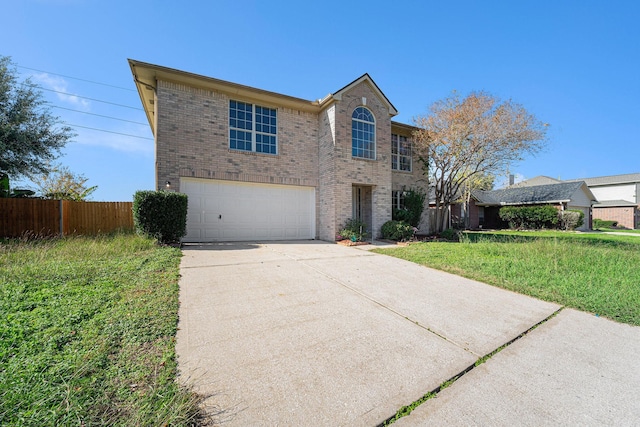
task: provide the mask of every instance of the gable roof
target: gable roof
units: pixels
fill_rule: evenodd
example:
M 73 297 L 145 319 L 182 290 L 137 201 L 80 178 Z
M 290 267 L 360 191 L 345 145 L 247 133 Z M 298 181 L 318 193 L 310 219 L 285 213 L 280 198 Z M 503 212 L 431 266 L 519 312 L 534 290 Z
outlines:
M 518 187 L 513 187 L 497 190 L 488 191 L 474 190 L 471 195 L 477 202 L 478 206 L 497 206 L 514 205 L 537 204 L 562 203 L 569 202 L 577 191 L 582 189 L 593 202 L 596 199 L 583 181 L 578 182 L 564 182 L 552 184 Z
M 380 89 L 367 72 L 358 78 L 337 91 L 318 101 L 322 105 L 332 100 L 341 100 L 343 94 L 361 83 L 367 83 L 378 97 L 386 104 L 390 116 L 394 116 L 399 113 L 386 96 Z
M 640 183 L 640 173 L 633 173 L 629 174 L 623 174 L 617 175 L 578 179 L 566 180 L 568 182 L 580 181 L 584 181 L 590 187 L 606 185 L 622 184 L 633 183 Z
M 544 175 L 540 175 L 533 178 L 528 179 L 512 185 L 509 187 L 516 187 L 535 186 L 540 185 L 553 184 L 563 182 L 561 181 Z

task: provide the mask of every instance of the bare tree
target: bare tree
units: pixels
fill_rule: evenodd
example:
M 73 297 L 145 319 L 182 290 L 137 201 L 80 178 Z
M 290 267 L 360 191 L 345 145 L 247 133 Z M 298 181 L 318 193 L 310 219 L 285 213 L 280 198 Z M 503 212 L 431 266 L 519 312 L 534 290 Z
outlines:
M 38 187 L 39 192 L 44 199 L 59 199 L 79 201 L 87 200 L 90 195 L 97 189 L 97 186 L 88 187 L 85 183 L 89 180 L 84 175 L 73 173 L 68 167 L 60 165 L 55 165 L 51 166 L 47 166 L 48 172 L 30 176 L 31 181 Z
M 451 96 L 432 104 L 428 115 L 415 117 L 414 122 L 418 129 L 414 133 L 414 149 L 420 157 L 427 160 L 430 184 L 435 190 L 435 219 L 436 233 L 445 229 L 448 216 L 446 212 L 452 204 L 461 198 L 465 185 L 470 184 L 483 175 L 494 175 L 506 169 L 510 164 L 523 160 L 525 155 L 537 154 L 545 145 L 546 124 L 539 121 L 522 106 L 509 100 L 502 102 L 496 97 L 484 92 L 474 92 L 463 99 L 455 91 Z

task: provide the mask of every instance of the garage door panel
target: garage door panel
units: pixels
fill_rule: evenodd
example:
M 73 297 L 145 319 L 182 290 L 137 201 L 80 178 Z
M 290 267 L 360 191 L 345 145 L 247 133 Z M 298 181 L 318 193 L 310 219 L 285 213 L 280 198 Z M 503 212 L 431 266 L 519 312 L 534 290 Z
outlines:
M 187 235 L 183 240 L 187 242 L 218 241 L 230 241 L 300 239 L 311 239 L 315 237 L 315 189 L 311 187 L 287 186 L 189 178 L 181 178 L 181 190 L 189 196 L 187 223 Z

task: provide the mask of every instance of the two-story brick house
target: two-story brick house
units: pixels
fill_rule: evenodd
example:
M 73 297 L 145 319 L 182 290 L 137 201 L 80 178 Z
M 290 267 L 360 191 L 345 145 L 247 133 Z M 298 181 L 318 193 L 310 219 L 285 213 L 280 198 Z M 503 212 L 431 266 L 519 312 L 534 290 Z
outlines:
M 401 191 L 411 188 L 427 188 L 421 168 L 411 154 L 411 135 L 414 128 L 391 120 L 398 112 L 367 73 L 335 92 L 315 101 L 306 100 L 160 66 L 129 60 L 137 89 L 155 138 L 157 188 L 185 192 L 189 197 L 186 242 L 248 240 L 318 239 L 333 241 L 347 219 L 356 217 L 365 221 L 374 238 L 378 236 L 383 223 L 391 219 L 392 205 L 401 203 Z

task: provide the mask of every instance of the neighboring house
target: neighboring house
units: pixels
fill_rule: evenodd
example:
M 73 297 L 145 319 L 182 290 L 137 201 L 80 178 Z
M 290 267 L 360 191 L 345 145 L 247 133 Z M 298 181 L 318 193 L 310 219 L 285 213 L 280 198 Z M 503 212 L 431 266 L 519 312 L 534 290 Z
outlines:
M 471 201 L 468 208 L 469 222 L 469 228 L 500 228 L 504 226 L 498 215 L 500 208 L 504 206 L 521 206 L 550 205 L 554 206 L 559 210 L 581 210 L 584 214 L 584 223 L 580 230 L 588 230 L 591 226 L 591 206 L 596 202 L 596 198 L 584 182 L 563 182 L 529 186 L 525 185 L 509 187 L 504 189 L 488 191 L 472 190 Z
M 516 184 L 512 187 L 518 187 L 565 182 L 585 182 L 597 200 L 592 209 L 592 216 L 597 219 L 617 221 L 620 226 L 631 229 L 640 228 L 640 173 L 565 180 L 564 181 L 544 176 L 538 176 Z
M 593 217 L 599 219 L 617 221 L 619 226 L 631 229 L 636 229 L 640 228 L 640 173 L 628 174 L 579 179 L 585 182 L 596 197 L 598 201 L 593 207 Z
M 398 112 L 367 73 L 335 92 L 315 101 L 306 100 L 147 63 L 129 60 L 137 89 L 155 138 L 156 156 L 156 188 L 180 191 L 189 195 L 186 242 L 245 240 L 319 239 L 333 241 L 348 218 L 360 218 L 368 225 L 373 237 L 377 237 L 383 223 L 391 219 L 392 205 L 401 206 L 403 190 L 417 187 L 426 188 L 421 167 L 412 155 L 411 138 L 414 128 L 391 120 Z

